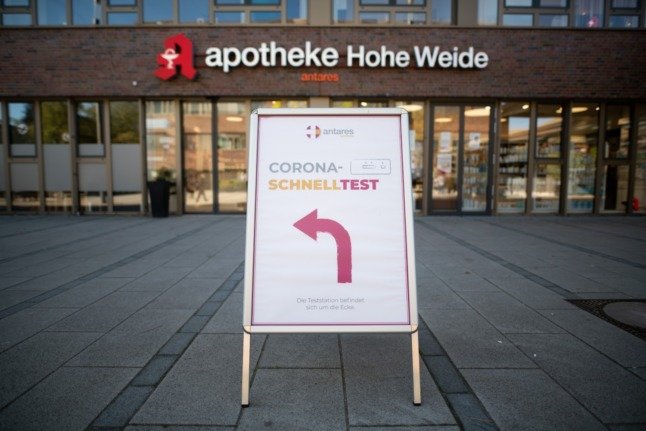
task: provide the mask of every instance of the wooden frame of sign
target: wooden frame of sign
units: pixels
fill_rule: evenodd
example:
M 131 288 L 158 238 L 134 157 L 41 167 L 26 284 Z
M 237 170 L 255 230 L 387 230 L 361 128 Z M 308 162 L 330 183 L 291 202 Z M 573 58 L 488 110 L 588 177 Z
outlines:
M 414 405 L 421 405 L 420 373 L 411 179 L 410 148 L 407 111 L 399 108 L 337 109 L 259 109 L 251 114 L 249 135 L 248 196 L 244 295 L 242 382 L 242 406 L 249 406 L 251 333 L 408 333 L 411 337 Z

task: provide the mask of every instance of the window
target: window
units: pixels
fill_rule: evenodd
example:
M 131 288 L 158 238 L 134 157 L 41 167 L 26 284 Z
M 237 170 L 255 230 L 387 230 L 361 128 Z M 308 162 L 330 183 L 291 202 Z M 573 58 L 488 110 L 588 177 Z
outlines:
M 541 104 L 537 106 L 536 131 L 536 156 L 540 158 L 559 158 L 561 154 L 562 115 L 563 109 L 561 105 L 545 105 Z
M 452 23 L 452 0 L 432 0 L 431 7 L 431 20 L 433 24 L 438 24 L 447 25 Z
M 627 159 L 629 155 L 630 141 L 630 107 L 626 105 L 611 105 L 607 107 L 606 118 L 606 140 L 604 148 L 604 157 L 607 159 Z
M 532 7 L 532 0 L 505 0 L 505 7 Z
M 32 23 L 32 19 L 31 14 L 23 13 L 3 13 L 2 16 L 2 25 L 7 26 L 30 26 Z
M 108 0 L 108 5 L 111 6 L 136 6 L 136 0 Z
M 517 27 L 525 26 L 525 27 L 533 25 L 533 15 L 529 14 L 503 14 L 503 26 L 519 26 Z
M 37 6 L 38 18 L 38 25 L 67 25 L 67 15 L 66 0 L 38 0 Z
M 215 20 L 216 24 L 237 24 L 245 22 L 244 16 L 244 12 L 240 11 L 234 11 L 230 12 L 215 12 Z
M 595 28 L 602 27 L 604 22 L 604 0 L 574 0 L 574 27 L 580 27 Z
M 609 19 L 609 27 L 614 28 L 639 28 L 639 17 L 634 15 L 611 15 Z
M 107 17 L 107 25 L 133 25 L 137 24 L 137 12 L 108 12 Z
M 8 105 L 9 134 L 10 154 L 13 157 L 36 157 L 36 144 L 34 104 L 32 103 L 10 102 Z
M 421 25 L 426 24 L 426 14 L 422 12 L 397 12 L 395 15 L 395 22 L 398 24 L 403 24 L 414 25 L 419 24 Z
M 269 23 L 281 23 L 281 13 L 278 11 L 250 11 L 250 22 L 255 23 L 260 23 L 264 24 Z
M 595 104 L 577 104 L 571 108 L 571 119 L 568 162 L 569 169 L 568 176 L 567 199 L 567 212 L 572 213 L 592 213 L 594 205 L 596 164 L 598 151 L 599 111 L 599 106 Z
M 45 210 L 49 212 L 71 212 L 72 208 L 72 181 L 70 137 L 68 127 L 68 118 L 67 103 L 63 101 L 48 101 L 40 103 L 41 128 L 43 160 Z
M 497 25 L 498 9 L 498 0 L 478 0 L 478 25 Z
M 201 24 L 209 21 L 209 0 L 179 0 L 179 23 L 194 23 Z
M 29 7 L 30 5 L 30 0 L 4 0 L 3 3 L 4 6 L 20 6 Z
M 389 12 L 360 12 L 359 17 L 361 23 L 368 24 L 385 24 L 389 22 Z
M 612 0 L 612 8 L 615 9 L 635 9 L 639 8 L 639 0 Z
M 173 23 L 173 0 L 143 0 L 143 19 L 144 23 L 152 23 L 154 24 Z
M 287 17 L 287 22 L 290 23 L 303 24 L 307 22 L 307 0 L 287 0 L 287 9 L 286 13 Z
M 74 25 L 91 25 L 95 23 L 95 5 L 94 0 L 72 0 L 72 21 Z
M 501 104 L 500 137 L 500 147 L 498 185 L 497 209 L 499 213 L 523 213 L 525 209 L 528 151 L 528 147 L 530 135 L 530 103 L 504 102 Z
M 346 23 L 354 21 L 354 0 L 333 0 L 333 19 L 334 23 Z
M 562 14 L 563 15 L 549 14 L 540 14 L 539 17 L 539 27 L 568 27 L 568 15 Z
M 92 157 L 100 157 L 104 156 L 103 142 L 101 130 L 101 121 L 100 104 L 97 102 L 80 102 L 77 107 L 76 119 L 77 123 L 77 132 L 78 154 L 81 157 L 87 156 Z
M 43 144 L 69 144 L 70 138 L 68 128 L 68 119 L 67 106 L 66 102 L 61 101 L 41 102 L 41 126 L 42 140 Z
M 133 101 L 117 101 L 115 102 L 110 102 L 110 135 L 112 144 L 130 144 L 139 142 L 139 110 L 138 103 Z
M 533 7 L 544 8 L 567 8 L 568 4 L 568 0 L 505 0 L 505 7 L 509 8 L 512 7 L 524 7 L 529 8 Z

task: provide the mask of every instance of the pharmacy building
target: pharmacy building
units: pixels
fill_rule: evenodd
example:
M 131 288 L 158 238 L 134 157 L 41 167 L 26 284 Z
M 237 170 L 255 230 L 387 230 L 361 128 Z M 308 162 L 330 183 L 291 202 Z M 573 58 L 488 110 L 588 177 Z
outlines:
M 355 108 L 400 107 L 409 112 L 411 167 L 415 210 L 418 215 L 527 215 L 542 214 L 637 215 L 646 213 L 646 0 L 49 0 L 0 0 L 0 213 L 129 214 L 150 215 L 149 190 L 155 179 L 170 181 L 170 214 L 246 212 L 249 114 L 258 108 Z

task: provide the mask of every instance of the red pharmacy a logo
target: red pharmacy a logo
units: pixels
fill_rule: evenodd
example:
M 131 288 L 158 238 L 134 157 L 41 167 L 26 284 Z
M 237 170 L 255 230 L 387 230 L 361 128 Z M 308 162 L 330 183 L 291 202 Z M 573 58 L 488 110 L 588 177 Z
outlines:
M 164 42 L 164 52 L 157 54 L 157 62 L 159 66 L 155 72 L 155 75 L 162 80 L 168 80 L 175 77 L 178 73 L 190 80 L 194 79 L 197 73 L 193 63 L 193 46 L 192 41 L 183 34 L 178 34 L 167 38 Z

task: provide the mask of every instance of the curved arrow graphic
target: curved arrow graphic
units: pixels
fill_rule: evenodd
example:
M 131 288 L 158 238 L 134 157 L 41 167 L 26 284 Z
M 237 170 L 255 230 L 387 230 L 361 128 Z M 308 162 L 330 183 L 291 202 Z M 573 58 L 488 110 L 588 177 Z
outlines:
M 318 232 L 323 232 L 331 234 L 336 241 L 337 249 L 337 277 L 338 283 L 352 283 L 352 264 L 351 241 L 350 236 L 346 229 L 339 223 L 330 219 L 324 219 L 318 218 L 317 209 L 305 216 L 292 225 L 316 241 Z

